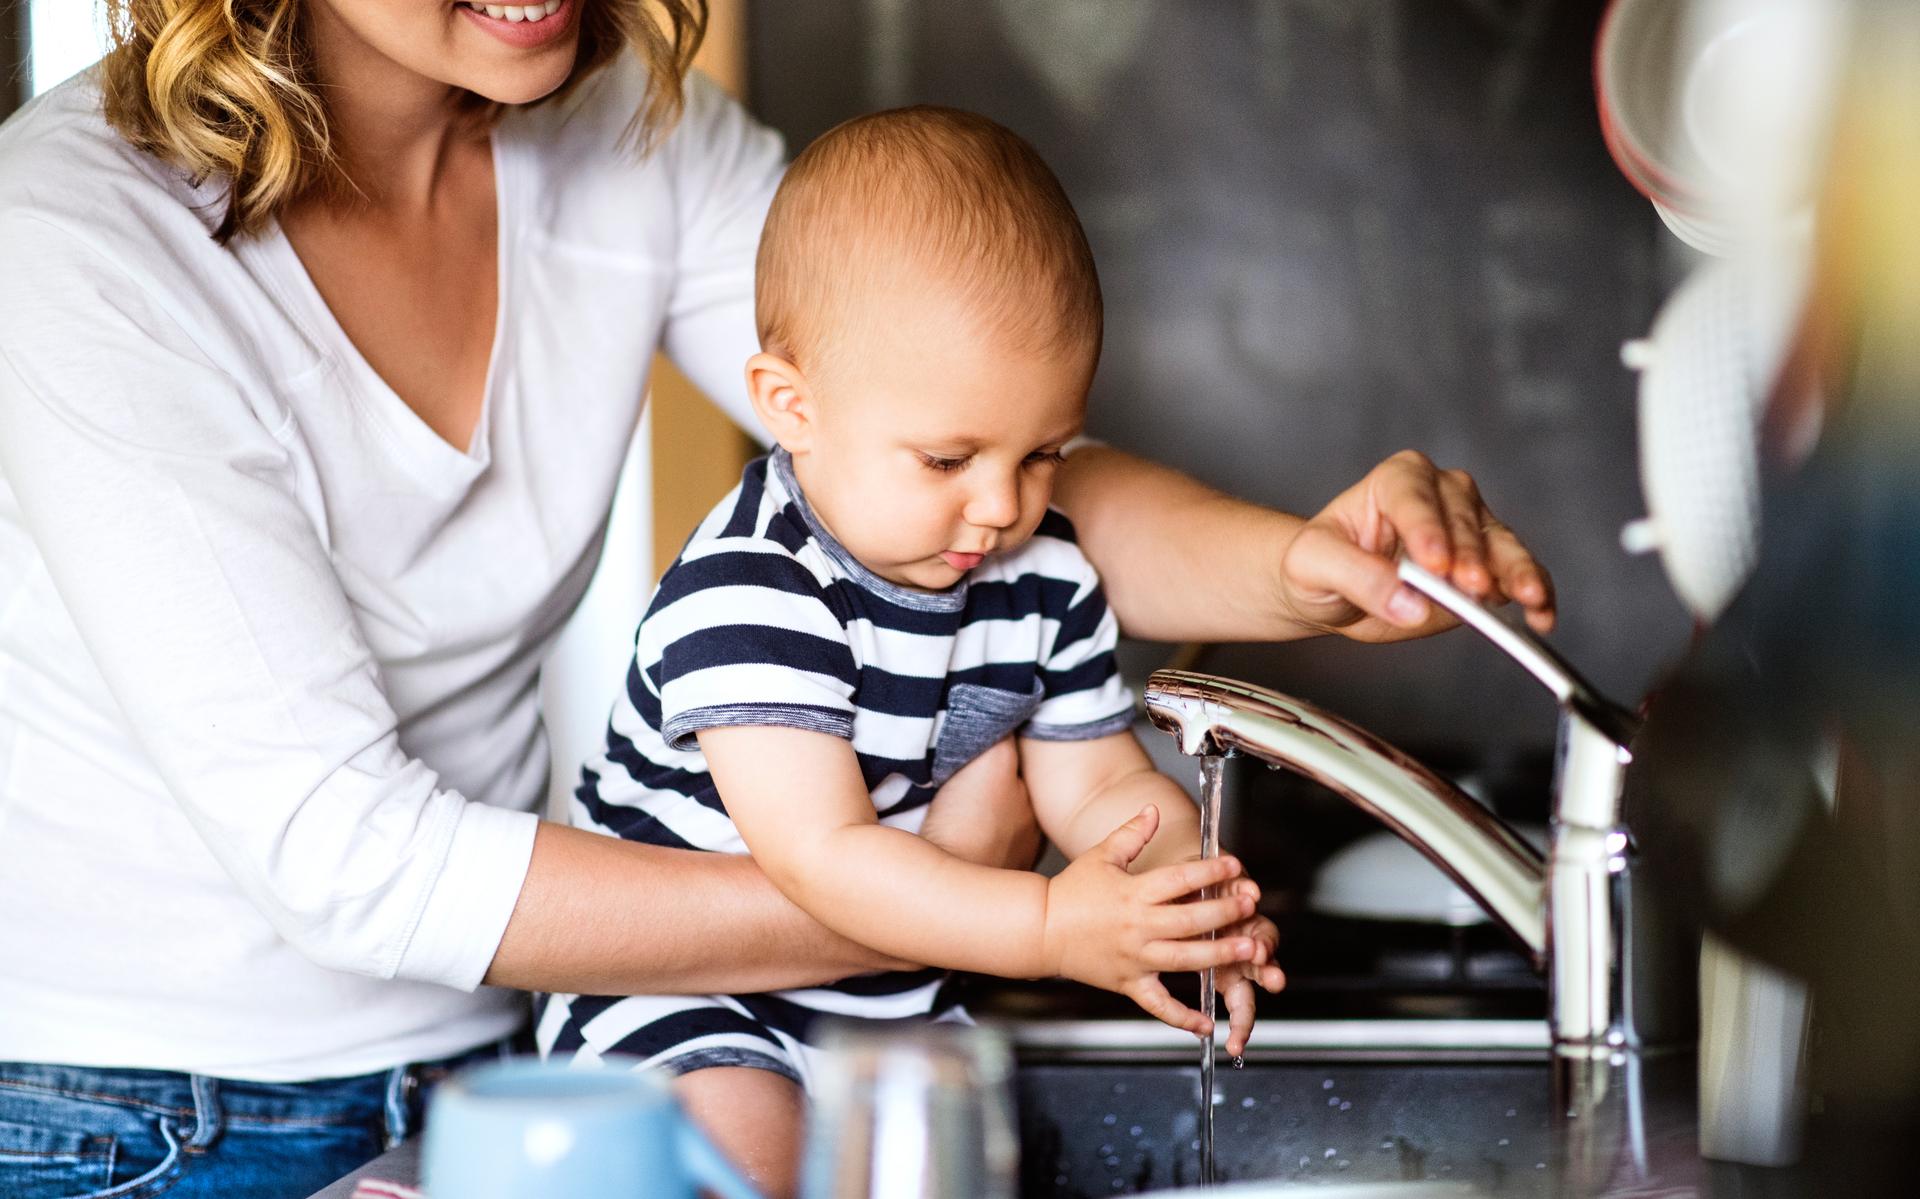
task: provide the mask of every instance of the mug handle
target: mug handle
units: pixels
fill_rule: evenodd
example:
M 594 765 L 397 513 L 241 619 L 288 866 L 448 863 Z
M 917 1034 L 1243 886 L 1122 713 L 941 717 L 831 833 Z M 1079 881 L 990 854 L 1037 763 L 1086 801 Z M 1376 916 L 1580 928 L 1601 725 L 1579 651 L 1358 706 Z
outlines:
M 759 1193 L 717 1149 L 692 1122 L 676 1110 L 674 1114 L 681 1158 L 693 1180 L 724 1199 L 762 1199 Z

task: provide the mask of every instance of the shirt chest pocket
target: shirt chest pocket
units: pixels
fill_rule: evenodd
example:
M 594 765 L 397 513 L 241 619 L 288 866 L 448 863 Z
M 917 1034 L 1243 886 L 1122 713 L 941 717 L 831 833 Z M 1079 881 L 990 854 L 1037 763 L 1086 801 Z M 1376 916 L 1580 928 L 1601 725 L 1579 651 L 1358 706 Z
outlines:
M 955 684 L 949 689 L 946 715 L 934 752 L 932 783 L 936 786 L 942 785 L 968 763 L 1027 722 L 1043 700 L 1043 685 L 1035 678 L 1030 691 L 1022 692 L 965 683 Z

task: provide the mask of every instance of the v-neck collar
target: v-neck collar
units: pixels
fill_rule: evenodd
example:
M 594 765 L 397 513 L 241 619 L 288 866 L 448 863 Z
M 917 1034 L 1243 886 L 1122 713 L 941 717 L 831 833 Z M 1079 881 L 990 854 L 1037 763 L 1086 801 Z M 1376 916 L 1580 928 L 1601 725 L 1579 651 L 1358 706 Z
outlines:
M 433 430 L 372 366 L 345 331 L 319 291 L 283 228 L 275 219 L 258 237 L 239 241 L 241 253 L 263 268 L 262 273 L 309 340 L 349 383 L 360 405 L 412 464 L 434 464 L 460 483 L 469 482 L 490 465 L 492 416 L 507 358 L 507 317 L 513 284 L 511 248 L 517 236 L 515 190 L 510 184 L 512 156 L 504 135 L 510 116 L 495 125 L 489 136 L 496 207 L 496 313 L 479 414 L 468 446 L 464 451 Z

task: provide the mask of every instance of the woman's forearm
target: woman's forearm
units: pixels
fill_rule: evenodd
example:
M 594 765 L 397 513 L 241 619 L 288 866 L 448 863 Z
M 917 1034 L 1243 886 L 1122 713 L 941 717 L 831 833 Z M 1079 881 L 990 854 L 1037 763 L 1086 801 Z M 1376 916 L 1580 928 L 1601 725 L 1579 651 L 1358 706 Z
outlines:
M 910 966 L 834 934 L 784 897 L 751 859 L 743 856 L 677 850 L 631 842 L 551 823 L 541 823 L 525 884 L 484 982 L 532 990 L 611 994 L 745 993 L 821 984 L 869 971 Z
M 1320 632 L 1286 616 L 1280 602 L 1280 563 L 1291 538 L 1303 523 L 1299 518 L 1232 498 L 1173 470 L 1103 446 L 1089 446 L 1072 453 L 1060 471 L 1053 501 L 1073 520 L 1081 546 L 1100 573 L 1109 601 L 1128 636 L 1167 641 L 1290 640 Z

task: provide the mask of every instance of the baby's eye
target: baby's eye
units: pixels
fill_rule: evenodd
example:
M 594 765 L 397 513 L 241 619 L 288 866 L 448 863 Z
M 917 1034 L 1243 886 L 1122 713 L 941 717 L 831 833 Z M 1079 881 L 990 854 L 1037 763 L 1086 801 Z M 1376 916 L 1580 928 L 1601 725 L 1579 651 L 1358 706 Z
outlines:
M 1057 449 L 1048 451 L 1035 451 L 1027 456 L 1026 461 L 1029 465 L 1054 464 L 1064 462 L 1065 456 L 1063 452 Z
M 958 471 L 967 465 L 968 458 L 942 458 L 923 453 L 917 454 L 923 464 L 929 468 L 937 471 L 948 472 Z

